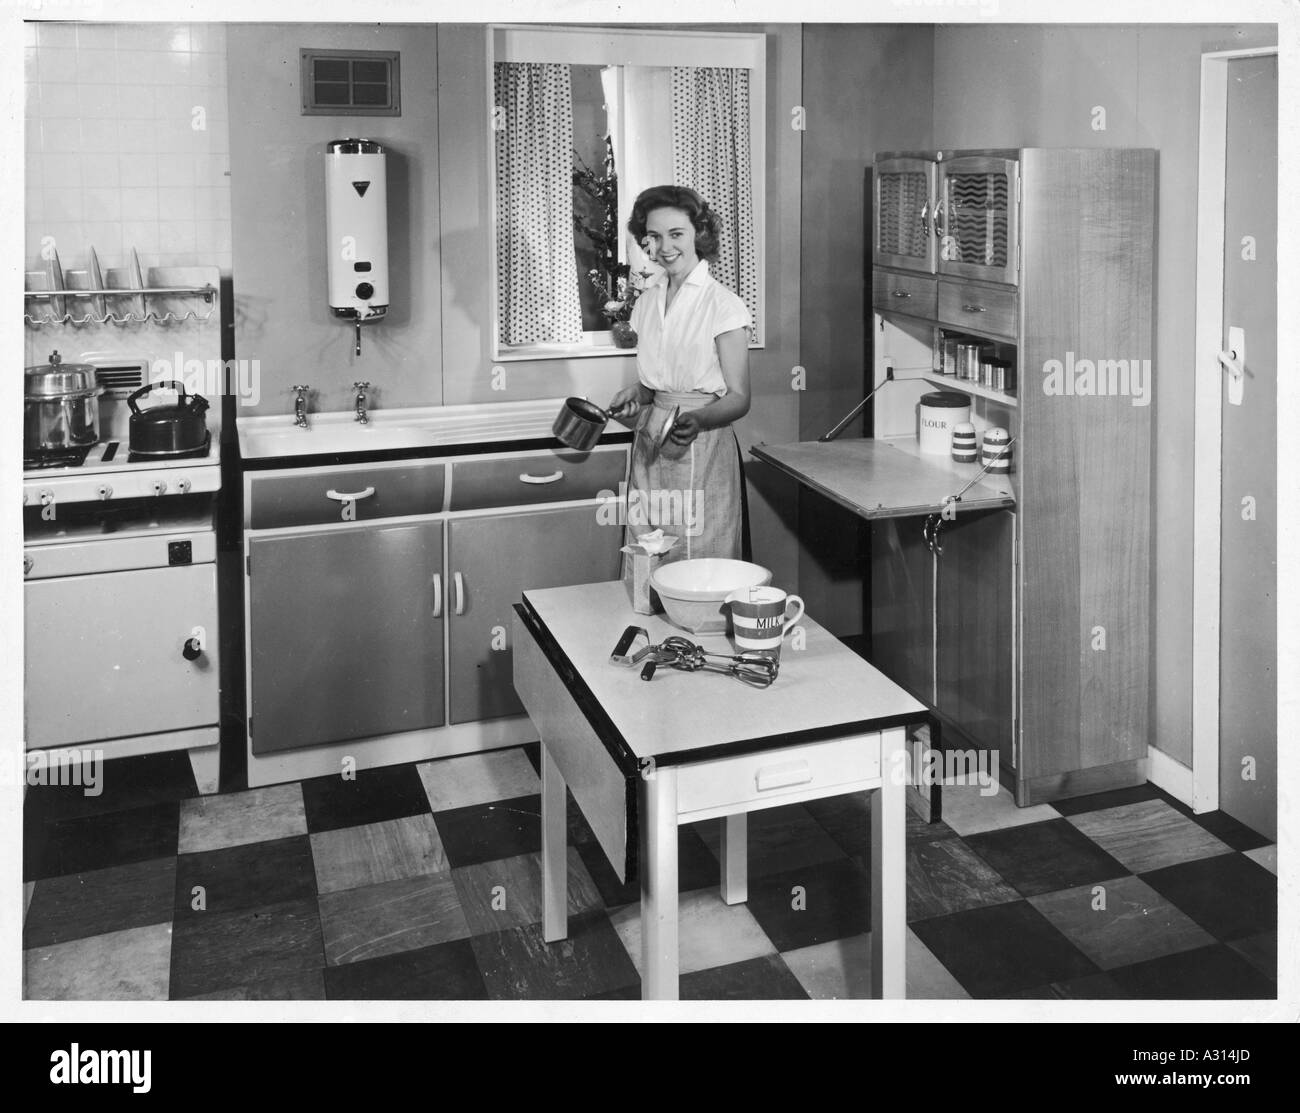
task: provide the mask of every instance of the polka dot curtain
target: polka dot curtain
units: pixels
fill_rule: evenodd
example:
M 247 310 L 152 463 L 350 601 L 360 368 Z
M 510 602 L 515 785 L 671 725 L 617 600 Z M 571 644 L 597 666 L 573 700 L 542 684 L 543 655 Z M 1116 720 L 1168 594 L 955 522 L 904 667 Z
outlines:
M 495 142 L 496 194 L 496 272 L 500 344 L 577 344 L 583 337 L 573 234 L 573 167 L 572 104 L 569 66 L 563 64 L 499 63 L 494 66 L 495 104 L 499 111 Z
M 672 72 L 672 134 L 675 183 L 695 188 L 718 214 L 723 224 L 717 261 L 710 264 L 711 274 L 745 301 L 754 324 L 750 338 L 757 339 L 758 317 L 758 278 L 753 234 L 750 141 L 749 74 L 747 69 L 714 67 L 673 67 Z

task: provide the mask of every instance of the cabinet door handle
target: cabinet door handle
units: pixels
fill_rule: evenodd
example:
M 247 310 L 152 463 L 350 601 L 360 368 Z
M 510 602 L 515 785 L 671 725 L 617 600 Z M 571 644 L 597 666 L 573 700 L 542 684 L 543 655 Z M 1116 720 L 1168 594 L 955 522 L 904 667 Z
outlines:
M 909 291 L 898 289 L 892 290 L 892 296 L 896 298 L 909 298 L 913 295 Z
M 521 482 L 535 485 L 552 483 L 561 480 L 564 474 L 562 470 L 558 470 L 548 475 L 542 476 L 538 476 L 527 473 L 520 474 L 519 478 Z
M 455 595 L 454 613 L 457 615 L 464 615 L 464 583 L 462 573 L 458 571 L 453 573 L 453 583 Z
M 326 497 L 338 501 L 356 501 L 370 497 L 375 493 L 375 488 L 371 486 L 356 492 L 342 492 L 332 489 L 327 490 Z
M 432 586 L 433 590 L 433 617 L 437 618 L 442 616 L 442 584 L 440 571 L 433 574 Z
M 986 308 L 980 305 L 972 304 L 963 304 L 962 308 L 964 312 L 973 313 L 981 313 L 986 312 Z

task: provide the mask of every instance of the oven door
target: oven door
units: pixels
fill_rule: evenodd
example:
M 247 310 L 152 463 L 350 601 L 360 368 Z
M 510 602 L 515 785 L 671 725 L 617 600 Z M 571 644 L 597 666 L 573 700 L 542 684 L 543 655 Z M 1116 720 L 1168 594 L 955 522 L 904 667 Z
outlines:
M 25 585 L 26 749 L 46 748 L 215 726 L 219 723 L 219 673 L 217 651 L 216 565 L 208 563 L 28 580 Z M 186 646 L 197 626 L 206 634 L 197 653 L 195 645 Z

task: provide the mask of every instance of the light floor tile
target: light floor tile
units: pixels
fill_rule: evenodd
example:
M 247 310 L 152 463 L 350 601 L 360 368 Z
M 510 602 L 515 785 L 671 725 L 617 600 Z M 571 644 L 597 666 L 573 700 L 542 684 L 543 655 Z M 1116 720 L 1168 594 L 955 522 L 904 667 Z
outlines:
M 739 962 L 775 952 L 773 944 L 744 904 L 727 906 L 715 888 L 680 894 L 678 915 L 679 973 L 684 974 Z M 609 912 L 610 919 L 638 972 L 641 964 L 641 936 L 640 903 Z
M 1229 852 L 1231 848 L 1162 800 L 1150 800 L 1069 816 L 1067 820 L 1132 872 L 1140 873 Z
M 451 875 L 444 873 L 403 879 L 341 892 L 322 894 L 318 899 L 326 964 L 333 966 L 421 948 L 467 937 L 470 933 Z
M 1123 877 L 1031 897 L 1028 902 L 1104 971 L 1214 944 L 1215 939 L 1138 877 Z
M 307 826 L 300 784 L 296 782 L 229 794 L 194 798 L 181 801 L 179 854 L 192 853 L 307 834 Z
M 540 791 L 540 779 L 521 748 L 461 756 L 424 763 L 417 767 L 433 812 L 437 812 L 535 794 Z
M 808 994 L 815 999 L 867 999 L 872 995 L 871 936 L 869 932 L 782 953 L 782 958 Z M 909 928 L 906 945 L 906 995 L 909 1000 L 969 999 L 969 995 L 919 938 Z
M 963 836 L 1060 818 L 1056 809 L 1047 804 L 1021 808 L 1017 807 L 1011 794 L 1001 785 L 995 795 L 984 795 L 980 785 L 943 785 L 941 807 L 943 821 L 959 835 Z
M 161 923 L 24 951 L 24 996 L 30 1000 L 168 1000 L 172 928 L 170 923 Z
M 1277 847 L 1275 843 L 1244 852 L 1246 856 L 1265 868 L 1276 876 L 1278 872 L 1277 863 Z
M 427 814 L 331 831 L 314 833 L 310 837 L 319 893 L 323 894 L 407 878 L 448 871 L 448 861 L 432 815 Z

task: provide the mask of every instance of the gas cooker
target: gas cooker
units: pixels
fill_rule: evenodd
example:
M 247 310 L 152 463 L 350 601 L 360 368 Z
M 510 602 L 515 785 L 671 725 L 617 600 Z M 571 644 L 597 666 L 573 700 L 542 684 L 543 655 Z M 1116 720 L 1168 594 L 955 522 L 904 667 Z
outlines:
M 54 503 L 68 504 L 219 491 L 221 485 L 220 446 L 214 437 L 204 455 L 152 459 L 131 457 L 126 441 L 110 440 L 91 445 L 83 462 L 70 461 L 53 466 L 25 467 L 23 477 L 23 504 L 48 506 Z

